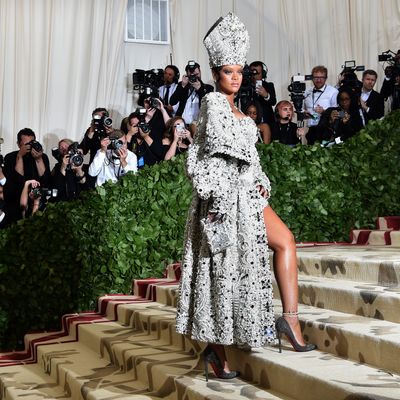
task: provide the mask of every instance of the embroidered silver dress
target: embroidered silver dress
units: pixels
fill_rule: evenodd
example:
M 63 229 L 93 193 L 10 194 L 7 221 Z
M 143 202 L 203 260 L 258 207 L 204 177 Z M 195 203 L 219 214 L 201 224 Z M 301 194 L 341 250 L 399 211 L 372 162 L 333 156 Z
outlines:
M 235 117 L 225 96 L 220 93 L 210 93 L 202 99 L 199 122 L 194 143 L 189 150 L 187 162 L 187 172 L 193 184 L 193 197 L 186 226 L 179 300 L 177 310 L 176 330 L 180 333 L 189 335 L 195 340 L 227 345 L 235 344 L 259 347 L 275 340 L 274 318 L 272 300 L 272 286 L 265 227 L 263 217 L 263 208 L 268 205 L 268 200 L 260 195 L 257 185 L 261 185 L 270 192 L 270 182 L 262 171 L 255 145 L 257 141 L 257 127 L 249 117 L 239 119 Z M 221 253 L 211 255 L 200 221 L 207 216 L 209 212 L 220 212 L 225 214 L 224 223 L 228 224 L 228 230 L 235 244 Z

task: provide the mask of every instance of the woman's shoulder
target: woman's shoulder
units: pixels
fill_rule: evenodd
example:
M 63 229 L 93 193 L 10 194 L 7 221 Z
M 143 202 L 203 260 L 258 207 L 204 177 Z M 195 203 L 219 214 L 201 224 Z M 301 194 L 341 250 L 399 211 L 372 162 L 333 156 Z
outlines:
M 226 96 L 221 93 L 217 92 L 211 92 L 209 93 L 208 93 L 203 97 L 202 102 L 204 104 L 208 107 L 226 107 L 227 101 Z

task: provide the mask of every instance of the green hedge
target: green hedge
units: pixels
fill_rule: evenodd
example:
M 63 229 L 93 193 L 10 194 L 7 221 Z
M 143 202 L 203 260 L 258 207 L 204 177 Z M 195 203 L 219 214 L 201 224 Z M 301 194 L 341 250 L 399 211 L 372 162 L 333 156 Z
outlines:
M 191 187 L 184 173 L 184 157 L 142 170 L 139 174 L 126 176 L 118 184 L 107 184 L 92 192 L 85 193 L 81 200 L 67 203 L 50 204 L 45 211 L 0 232 L 0 344 L 2 348 L 19 346 L 24 332 L 33 329 L 48 329 L 58 327 L 60 315 L 68 312 L 94 308 L 96 297 L 105 293 L 129 292 L 132 279 L 137 277 L 160 276 L 166 263 L 180 259 L 184 226 L 191 195 Z M 272 183 L 272 206 L 293 231 L 297 239 L 303 241 L 347 241 L 351 227 L 372 226 L 374 218 L 379 215 L 399 215 L 400 177 L 398 173 L 400 141 L 400 113 L 393 113 L 381 121 L 373 122 L 359 135 L 345 144 L 328 149 L 317 146 L 300 146 L 293 149 L 279 144 L 263 145 L 259 148 L 262 164 Z

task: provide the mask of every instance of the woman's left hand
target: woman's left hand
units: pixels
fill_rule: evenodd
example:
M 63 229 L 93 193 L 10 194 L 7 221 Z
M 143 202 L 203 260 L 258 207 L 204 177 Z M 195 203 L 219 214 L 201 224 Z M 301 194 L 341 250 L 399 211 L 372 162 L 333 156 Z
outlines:
M 263 198 L 268 198 L 269 194 L 268 190 L 266 190 L 263 186 L 259 185 L 257 185 L 257 189 L 258 189 L 260 193 Z

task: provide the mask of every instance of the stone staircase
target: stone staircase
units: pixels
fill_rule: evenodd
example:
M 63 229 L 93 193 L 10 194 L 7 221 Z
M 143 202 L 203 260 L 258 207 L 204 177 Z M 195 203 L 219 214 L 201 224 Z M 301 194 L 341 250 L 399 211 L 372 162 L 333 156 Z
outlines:
M 200 356 L 204 344 L 191 341 L 175 332 L 174 325 L 178 283 L 180 268 L 177 264 L 169 266 L 165 279 L 138 280 L 133 283 L 133 295 L 105 296 L 99 299 L 97 312 L 73 314 L 64 317 L 61 331 L 47 334 L 26 335 L 26 351 L 0 355 L 0 398 L 5 399 L 166 399 L 170 400 L 233 399 L 335 400 L 376 399 L 400 399 L 400 262 L 400 249 L 393 246 L 307 245 L 298 248 L 301 323 L 305 337 L 318 345 L 318 350 L 307 353 L 295 353 L 287 342 L 281 354 L 276 347 L 266 347 L 248 352 L 232 347 L 226 348 L 231 367 L 241 371 L 241 377 L 228 381 L 212 378 L 206 383 Z M 275 289 L 276 314 L 280 313 L 279 292 Z

